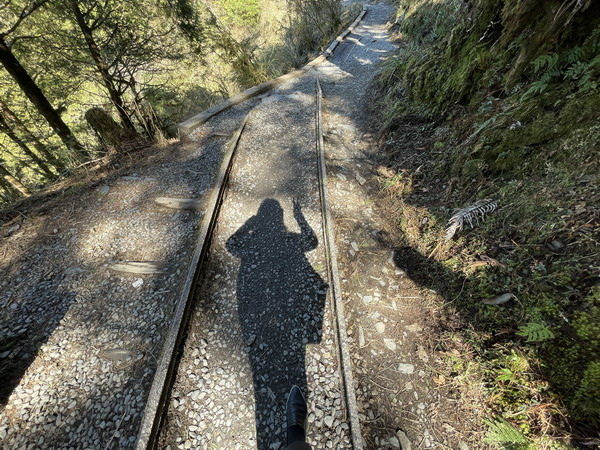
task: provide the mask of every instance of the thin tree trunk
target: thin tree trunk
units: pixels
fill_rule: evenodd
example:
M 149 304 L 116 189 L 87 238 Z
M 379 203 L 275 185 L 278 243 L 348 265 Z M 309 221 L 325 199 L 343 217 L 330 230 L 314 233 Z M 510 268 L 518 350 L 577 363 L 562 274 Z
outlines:
M 47 162 L 59 171 L 63 171 L 65 168 L 64 164 L 41 142 L 39 138 L 32 133 L 29 129 L 0 98 L 0 113 L 7 119 L 16 126 L 16 127 L 27 140 L 33 143 L 34 146 L 41 156 L 45 158 Z
M 84 148 L 79 142 L 57 112 L 52 106 L 41 90 L 12 52 L 11 48 L 8 46 L 3 37 L 0 36 L 0 61 L 19 86 L 23 92 L 35 106 L 40 113 L 48 122 L 51 127 L 56 133 L 68 149 L 70 150 L 81 160 L 85 159 L 86 155 Z
M 9 202 L 15 195 L 15 192 L 11 185 L 2 177 L 0 175 L 0 187 L 4 192 L 4 194 L 0 194 L 0 195 L 5 202 Z
M 13 188 L 22 194 L 23 196 L 27 197 L 31 195 L 31 192 L 3 166 L 0 164 L 0 176 Z
M 0 131 L 4 132 L 12 141 L 20 147 L 24 154 L 32 160 L 44 173 L 46 178 L 51 179 L 57 178 L 56 176 L 50 169 L 46 163 L 42 160 L 27 146 L 23 140 L 19 138 L 8 124 L 0 114 Z
M 112 102 L 115 106 L 119 115 L 122 124 L 125 129 L 137 135 L 135 127 L 125 108 L 122 96 L 114 85 L 114 77 L 110 74 L 108 66 L 102 57 L 100 50 L 94 38 L 92 29 L 88 25 L 80 8 L 77 0 L 71 0 L 71 7 L 88 46 L 92 58 L 102 78 L 105 87 L 109 93 Z
M 19 171 L 25 168 L 27 168 L 33 171 L 43 178 L 48 176 L 38 168 L 33 165 L 28 161 L 24 162 L 22 158 L 15 154 L 4 145 L 0 144 L 0 149 L 6 154 L 11 156 L 14 160 L 18 162 L 18 169 Z

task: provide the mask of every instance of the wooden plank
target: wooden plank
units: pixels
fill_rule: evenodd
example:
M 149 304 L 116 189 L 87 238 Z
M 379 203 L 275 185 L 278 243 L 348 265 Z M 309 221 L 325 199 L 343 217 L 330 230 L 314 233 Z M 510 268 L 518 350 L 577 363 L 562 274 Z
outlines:
M 345 37 L 352 32 L 364 17 L 367 12 L 366 6 L 361 12 L 350 26 L 333 41 L 323 53 L 312 61 L 299 69 L 248 89 L 230 98 L 219 104 L 200 113 L 185 121 L 178 124 L 180 134 L 185 135 L 190 133 L 196 128 L 206 122 L 215 115 L 233 106 L 266 92 L 287 81 L 298 77 L 304 74 L 314 67 L 324 62 L 332 54 L 334 50 Z
M 148 397 L 135 447 L 136 450 L 154 449 L 157 443 L 156 439 L 168 396 L 171 382 L 175 368 L 177 352 L 181 343 L 189 316 L 194 295 L 194 290 L 199 277 L 201 266 L 208 253 L 212 232 L 215 226 L 225 191 L 235 152 L 248 118 L 248 114 L 236 131 L 222 162 L 220 170 L 209 200 L 207 210 L 211 212 L 203 217 L 194 250 L 180 296 L 177 302 L 169 330 L 166 337 Z
M 155 261 L 125 261 L 120 263 L 112 264 L 109 268 L 116 271 L 135 274 L 151 274 L 162 273 L 162 266 L 159 262 Z
M 200 210 L 202 206 L 202 202 L 198 199 L 175 198 L 165 197 L 159 197 L 155 199 L 155 202 L 161 206 L 168 208 L 175 209 L 185 209 Z

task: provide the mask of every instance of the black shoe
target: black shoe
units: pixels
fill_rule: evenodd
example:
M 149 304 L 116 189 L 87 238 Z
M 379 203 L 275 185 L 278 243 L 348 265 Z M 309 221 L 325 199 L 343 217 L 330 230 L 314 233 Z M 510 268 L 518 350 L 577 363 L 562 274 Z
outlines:
M 304 397 L 299 387 L 295 385 L 291 388 L 288 398 L 286 406 L 287 432 L 288 446 L 297 441 L 305 441 L 305 434 L 307 426 L 307 405 Z

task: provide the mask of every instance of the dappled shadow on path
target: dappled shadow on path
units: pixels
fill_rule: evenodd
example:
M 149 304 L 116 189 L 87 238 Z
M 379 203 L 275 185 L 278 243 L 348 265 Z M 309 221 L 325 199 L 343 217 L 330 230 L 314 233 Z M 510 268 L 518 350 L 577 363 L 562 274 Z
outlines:
M 230 253 L 241 259 L 237 281 L 237 297 L 240 322 L 252 369 L 256 406 L 257 445 L 259 449 L 268 448 L 272 443 L 283 440 L 284 423 L 275 423 L 275 417 L 281 417 L 285 406 L 285 395 L 294 383 L 306 393 L 305 350 L 307 344 L 320 342 L 326 292 L 326 285 L 304 254 L 318 246 L 317 237 L 305 219 L 298 203 L 294 201 L 294 217 L 300 228 L 300 233 L 291 232 L 286 229 L 283 218 L 283 209 L 277 200 L 267 199 L 262 202 L 257 213 L 227 240 L 227 248 Z

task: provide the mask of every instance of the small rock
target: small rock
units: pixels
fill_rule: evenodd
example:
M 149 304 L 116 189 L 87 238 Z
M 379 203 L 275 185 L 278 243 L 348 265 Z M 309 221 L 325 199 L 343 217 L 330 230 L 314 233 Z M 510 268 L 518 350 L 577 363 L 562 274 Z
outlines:
M 357 173 L 356 172 L 356 177 L 355 175 L 356 180 L 361 186 L 365 184 L 366 183 L 366 179 L 361 176 Z
M 401 373 L 407 374 L 411 374 L 414 373 L 415 367 L 414 369 L 414 365 L 406 363 L 400 363 L 397 370 Z M 412 389 L 412 384 L 411 387 Z
M 357 243 L 354 240 L 352 243 L 351 241 L 351 246 L 354 251 L 357 252 L 359 251 L 359 247 Z
M 402 450 L 411 450 L 411 444 L 406 435 L 402 430 L 398 430 L 396 434 L 400 444 Z
M 517 298 L 511 293 L 504 293 L 506 294 L 499 295 L 495 297 L 483 300 L 482 301 L 483 304 L 492 305 L 498 305 L 503 304 L 509 301 L 514 298 Z
M 7 232 L 4 237 L 7 237 L 11 235 L 20 229 L 20 225 L 18 224 L 16 224 L 12 226 L 7 230 Z
M 365 339 L 364 332 L 363 328 L 359 326 L 359 334 L 358 332 L 359 338 L 359 345 L 360 347 L 364 347 L 365 345 Z
M 388 439 L 389 446 L 390 445 L 395 448 L 401 448 L 400 442 L 399 442 L 398 438 L 394 437 L 392 437 Z
M 97 192 L 101 195 L 105 195 L 109 192 L 110 188 L 108 185 L 101 185 L 97 190 Z
M 332 416 L 326 416 L 324 419 L 324 421 L 327 427 L 331 428 L 333 424 L 334 420 L 334 417 Z
M 113 361 L 129 361 L 133 357 L 133 353 L 128 350 L 120 348 L 115 348 L 113 349 L 108 349 L 101 352 L 100 355 L 102 358 Z
M 141 278 L 137 278 L 132 284 L 132 285 L 134 288 L 138 288 L 143 285 L 143 280 Z
M 556 239 L 547 244 L 547 248 L 552 251 L 558 251 L 562 250 L 565 246 L 565 244 L 561 241 L 557 239 Z
M 395 351 L 397 347 L 395 342 L 391 339 L 384 339 L 384 343 L 387 348 L 392 351 Z
M 379 322 L 375 324 L 375 328 L 377 332 L 382 333 L 384 333 L 385 329 L 385 324 L 383 322 Z

